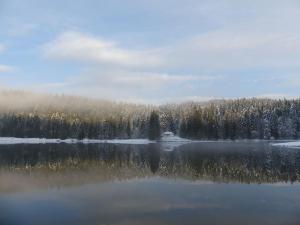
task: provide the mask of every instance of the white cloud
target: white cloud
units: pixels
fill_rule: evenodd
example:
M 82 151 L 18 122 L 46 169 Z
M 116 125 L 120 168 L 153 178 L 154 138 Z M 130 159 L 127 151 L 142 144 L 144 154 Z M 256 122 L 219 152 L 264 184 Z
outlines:
M 54 40 L 47 44 L 42 47 L 44 55 L 51 58 L 60 59 L 73 60 L 86 61 L 86 62 L 90 61 L 98 63 L 117 65 L 134 67 L 151 66 L 161 64 L 160 59 L 156 54 L 155 56 L 155 51 L 149 50 L 142 51 L 134 50 L 130 50 L 123 48 L 119 47 L 116 43 L 99 38 L 94 37 L 83 33 L 75 32 L 65 32 L 58 37 Z
M 106 76 L 106 79 L 111 82 L 115 85 L 116 84 L 125 85 L 130 87 L 135 86 L 142 88 L 151 87 L 159 87 L 163 85 L 166 85 L 171 84 L 175 82 L 179 82 L 203 80 L 208 80 L 217 79 L 218 77 L 205 76 L 187 75 L 175 75 L 160 73 L 148 73 L 140 72 L 142 73 L 126 72 L 128 73 L 120 72 L 119 74 L 117 73 L 113 73 L 108 76 Z M 99 78 L 101 79 L 104 77 L 100 76 Z
M 269 94 L 265 94 L 257 96 L 255 97 L 259 98 L 263 98 L 274 99 L 276 100 L 277 99 L 295 99 L 300 97 L 298 96 L 299 97 L 291 95 L 282 93 L 271 93 Z
M 148 98 L 165 99 L 176 99 L 181 102 L 179 97 L 170 94 L 174 88 L 174 93 L 188 100 L 199 99 L 209 99 L 216 93 L 220 96 L 252 96 L 264 90 L 274 90 L 275 94 L 267 94 L 261 96 L 273 98 L 288 96 L 276 93 L 285 93 L 288 87 L 294 88 L 300 86 L 299 79 L 289 79 L 287 75 L 281 74 L 296 74 L 300 68 L 300 31 L 295 24 L 300 21 L 299 4 L 294 1 L 253 1 L 223 0 L 218 2 L 200 1 L 189 4 L 175 4 L 173 9 L 157 20 L 153 20 L 155 30 L 142 29 L 133 34 L 135 30 L 130 21 L 128 25 L 131 29 L 119 30 L 113 34 L 115 38 L 124 38 L 132 47 L 125 47 L 121 39 L 116 42 L 85 33 L 71 31 L 62 33 L 42 47 L 43 56 L 58 60 L 71 60 L 85 67 L 93 67 L 99 65 L 97 70 L 74 75 L 71 79 L 61 83 L 46 84 L 44 88 L 65 90 L 87 96 L 105 97 L 115 99 L 123 98 L 130 99 L 144 99 Z M 212 83 L 216 80 L 222 79 L 222 76 L 198 76 L 192 74 L 226 74 L 229 79 L 224 79 L 225 83 Z M 157 48 L 149 49 L 137 49 L 134 45 L 150 45 L 157 44 Z M 78 28 L 69 28 L 61 30 L 73 30 Z M 165 3 L 157 2 L 158 7 Z M 232 90 L 234 84 L 239 86 Z M 161 20 L 162 24 L 154 24 Z M 186 87 L 184 92 L 181 85 Z M 106 36 L 111 34 L 102 33 Z M 194 21 L 204 21 L 198 23 Z
M 253 30 L 245 30 L 237 29 L 235 30 L 222 30 L 210 32 L 191 39 L 171 48 L 165 57 L 168 59 L 169 67 L 182 68 L 188 68 L 212 70 L 237 69 L 262 68 L 273 68 L 294 66 L 299 67 L 300 47 L 300 34 L 295 34 L 271 32 L 260 33 Z
M 4 44 L 3 46 L 0 42 L 0 53 L 2 53 L 5 49 Z
M 59 83 L 37 84 L 32 86 L 32 89 L 39 91 L 51 91 L 55 90 L 55 92 L 81 95 L 83 96 L 122 101 L 156 103 L 180 101 L 189 100 L 203 100 L 212 99 L 209 97 L 198 98 L 196 97 L 175 97 L 178 96 L 182 96 L 181 93 L 184 93 L 186 88 L 185 84 L 201 82 L 213 82 L 216 80 L 223 79 L 223 76 L 193 75 L 159 73 L 139 72 L 128 70 L 119 70 L 109 69 L 103 70 L 99 69 L 87 70 L 76 76 Z M 169 93 L 165 93 L 166 91 L 170 89 Z M 180 90 L 176 90 L 177 87 Z
M 171 86 L 175 84 L 182 84 L 186 82 L 209 81 L 213 81 L 223 79 L 223 76 L 196 75 L 182 74 L 155 73 L 153 72 L 139 72 L 128 70 L 102 69 L 98 69 L 94 70 L 89 70 L 84 72 L 80 75 L 72 79 L 69 83 L 73 85 L 87 86 L 94 86 L 101 87 L 110 88 L 116 91 L 125 90 L 129 89 L 133 91 L 136 90 L 140 90 L 159 89 L 167 86 Z
M 0 73 L 5 73 L 12 72 L 16 69 L 14 67 L 6 65 L 1 65 L 0 63 Z
M 174 68 L 191 68 L 199 70 L 214 70 L 212 71 L 231 70 L 266 69 L 293 67 L 299 68 L 300 48 L 300 30 L 296 28 L 295 21 L 300 21 L 300 8 L 287 3 L 288 4 L 275 4 L 270 7 L 263 4 L 261 8 L 255 7 L 255 11 L 248 17 L 240 15 L 229 23 L 210 30 L 206 31 L 170 46 L 169 50 L 164 57 L 168 59 L 168 66 Z
M 7 33 L 12 36 L 22 36 L 27 35 L 31 33 L 38 28 L 38 25 L 36 24 L 30 23 L 26 24 L 14 22 L 10 23 L 9 22 L 9 27 Z
M 9 16 L 5 17 L 4 15 L 1 25 L 1 33 L 10 36 L 10 39 L 13 38 L 25 36 L 31 34 L 39 28 L 39 24 L 35 20 L 34 22 L 32 21 L 24 20 L 24 18 L 20 17 L 13 16 Z
M 281 84 L 282 87 L 300 87 L 300 79 L 299 75 L 297 76 L 290 76 L 285 79 Z
M 191 102 L 206 102 L 212 100 L 218 99 L 222 99 L 224 98 L 213 96 L 183 96 L 179 97 L 167 97 L 160 99 L 159 103 L 174 103 Z

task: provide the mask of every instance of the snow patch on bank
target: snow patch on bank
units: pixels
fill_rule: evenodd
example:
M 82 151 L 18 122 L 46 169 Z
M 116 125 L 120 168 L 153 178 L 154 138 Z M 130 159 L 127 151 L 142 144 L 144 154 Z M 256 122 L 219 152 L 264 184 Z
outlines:
M 175 136 L 171 137 L 164 137 L 159 141 L 162 142 L 182 142 L 180 143 L 185 142 L 192 142 L 192 140 L 183 138 L 181 138 L 178 136 Z
M 0 145 L 4 145 L 23 144 L 58 144 L 62 143 L 71 144 L 81 143 L 86 144 L 108 143 L 117 144 L 133 144 L 137 145 L 141 144 L 145 144 L 156 143 L 147 139 L 117 139 L 109 140 L 89 139 L 85 139 L 81 140 L 75 139 L 63 139 L 65 140 L 60 139 L 56 139 L 36 138 L 24 138 L 4 137 L 0 137 Z
M 277 143 L 273 143 L 270 145 L 280 147 L 297 148 L 300 148 L 300 141 L 295 141 L 293 142 Z
M 36 138 L 25 138 L 5 137 L 0 137 L 0 145 L 26 144 L 58 144 L 62 143 L 69 144 L 74 144 L 78 143 L 87 144 L 99 144 L 103 143 L 116 144 L 125 144 L 140 145 L 144 145 L 152 143 L 156 143 L 158 142 L 157 141 L 153 141 L 146 139 L 113 139 L 109 140 L 93 139 L 81 139 L 83 140 L 75 139 L 58 139 Z M 192 140 L 181 138 L 177 136 L 173 135 L 175 136 L 166 137 L 162 137 L 162 139 L 158 141 L 159 143 L 181 143 L 192 142 Z

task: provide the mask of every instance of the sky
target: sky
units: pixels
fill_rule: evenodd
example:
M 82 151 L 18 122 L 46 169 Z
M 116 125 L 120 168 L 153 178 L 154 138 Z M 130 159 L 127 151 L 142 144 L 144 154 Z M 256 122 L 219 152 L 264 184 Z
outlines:
M 118 101 L 156 103 L 209 100 L 215 98 L 266 97 L 273 98 L 300 98 L 300 0 L 294 0 L 131 0 L 17 0 L 0 0 L 0 89 L 18 89 L 50 93 L 67 94 Z

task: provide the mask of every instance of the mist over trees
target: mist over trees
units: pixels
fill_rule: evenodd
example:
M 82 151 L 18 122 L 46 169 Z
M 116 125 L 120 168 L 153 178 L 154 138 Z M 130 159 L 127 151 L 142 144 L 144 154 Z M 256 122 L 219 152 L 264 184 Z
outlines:
M 179 104 L 167 104 L 158 106 L 112 102 L 108 101 L 88 99 L 80 97 L 57 95 L 36 94 L 19 91 L 1 91 L 0 96 L 0 136 L 60 138 L 97 138 L 101 139 L 126 138 L 152 138 L 156 139 L 161 132 L 170 131 L 182 137 L 194 139 L 294 139 L 300 138 L 300 99 L 292 100 L 250 99 L 222 100 L 196 103 L 190 102 Z

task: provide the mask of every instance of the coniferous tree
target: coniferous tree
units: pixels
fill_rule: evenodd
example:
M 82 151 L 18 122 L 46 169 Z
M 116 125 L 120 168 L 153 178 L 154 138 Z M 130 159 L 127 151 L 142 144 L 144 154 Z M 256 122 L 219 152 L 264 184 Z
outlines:
M 149 125 L 148 138 L 151 140 L 156 140 L 160 139 L 161 134 L 160 129 L 160 122 L 158 113 L 154 111 L 152 111 L 149 120 Z
M 126 133 L 128 138 L 131 138 L 131 126 L 130 121 L 128 118 L 126 129 Z

